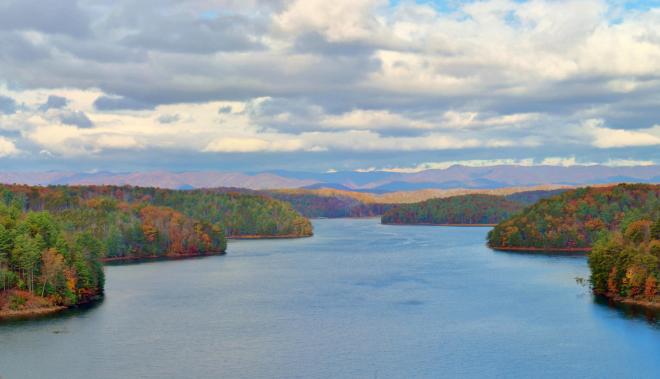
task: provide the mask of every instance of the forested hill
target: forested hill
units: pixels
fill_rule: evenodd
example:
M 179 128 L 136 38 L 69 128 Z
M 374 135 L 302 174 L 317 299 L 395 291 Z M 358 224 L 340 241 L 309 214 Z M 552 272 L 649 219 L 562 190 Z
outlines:
M 589 249 L 598 238 L 609 232 L 625 226 L 645 215 L 655 211 L 660 205 L 660 185 L 644 184 L 621 184 L 616 186 L 602 187 L 589 187 L 571 190 L 548 199 L 544 199 L 507 220 L 500 223 L 489 233 L 488 240 L 489 246 L 502 249 L 581 250 Z
M 462 225 L 495 224 L 524 208 L 524 204 L 508 200 L 504 196 L 486 195 L 465 195 L 446 198 L 434 199 L 412 204 L 404 204 L 393 208 L 384 213 L 381 220 L 382 224 L 425 224 L 448 225 Z
M 224 252 L 226 248 L 226 237 L 299 237 L 311 235 L 312 230 L 310 222 L 292 209 L 289 204 L 260 195 L 209 190 L 181 191 L 131 187 L 101 186 L 64 186 L 34 187 L 18 185 L 2 185 L 0 189 L 0 318 L 29 315 L 38 315 L 86 301 L 102 293 L 103 289 L 102 261 L 164 257 L 182 257 Z
M 596 294 L 604 295 L 615 300 L 640 304 L 646 306 L 660 307 L 660 209 L 646 213 L 638 213 L 635 221 L 631 221 L 627 225 L 623 223 L 614 231 L 609 233 L 596 242 L 589 256 L 589 264 L 591 271 L 590 281 L 593 289 Z
M 66 230 L 61 221 L 47 212 L 23 212 L 15 203 L 7 205 L 0 200 L 0 320 L 12 315 L 43 314 L 64 307 L 89 301 L 102 294 L 103 290 L 104 278 L 101 262 L 102 253 L 99 242 L 90 232 Z
M 128 207 L 138 208 L 142 214 L 142 208 L 149 206 L 156 207 L 164 212 L 173 212 L 192 219 L 191 222 L 199 222 L 219 228 L 229 237 L 253 236 L 274 237 L 297 237 L 308 236 L 312 234 L 311 222 L 297 212 L 288 204 L 263 195 L 213 190 L 194 190 L 186 191 L 124 186 L 58 186 L 40 187 L 18 186 L 0 186 L 0 193 L 6 201 L 17 201 L 23 210 L 58 212 L 89 208 L 90 203 L 102 202 L 107 207 L 124 209 Z M 157 213 L 147 210 L 148 214 Z
M 291 204 L 293 208 L 306 217 L 314 218 L 367 217 L 379 216 L 394 205 L 364 201 L 359 198 L 360 193 L 354 193 L 353 196 L 343 195 L 339 190 L 331 193 L 324 193 L 320 191 L 290 190 L 273 190 L 263 192 L 274 198 Z

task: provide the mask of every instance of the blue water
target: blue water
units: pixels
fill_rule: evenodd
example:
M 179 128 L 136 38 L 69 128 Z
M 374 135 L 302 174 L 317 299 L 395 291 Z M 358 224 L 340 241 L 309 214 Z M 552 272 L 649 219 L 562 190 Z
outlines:
M 307 239 L 230 242 L 228 255 L 181 261 L 169 261 L 107 267 L 106 299 L 96 307 L 48 319 L 0 325 L 0 376 L 4 379 L 39 378 L 321 378 L 503 377 L 660 378 L 660 326 L 654 321 L 597 303 L 586 288 L 577 284 L 574 278 L 589 276 L 584 257 L 529 255 L 491 251 L 483 245 L 488 228 L 381 226 L 377 220 L 315 220 L 315 237 Z

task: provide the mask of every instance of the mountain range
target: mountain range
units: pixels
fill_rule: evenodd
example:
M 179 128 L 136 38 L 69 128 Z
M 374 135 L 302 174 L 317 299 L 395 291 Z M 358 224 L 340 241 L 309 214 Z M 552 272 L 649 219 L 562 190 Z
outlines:
M 424 189 L 492 189 L 521 186 L 561 185 L 568 186 L 629 182 L 660 183 L 660 165 L 644 166 L 614 167 L 598 165 L 586 166 L 532 166 L 502 165 L 483 167 L 474 167 L 455 165 L 445 169 L 433 169 L 412 173 L 377 171 L 364 172 L 346 171 L 326 173 L 312 173 L 281 170 L 255 173 L 222 172 L 218 171 L 192 171 L 180 172 L 158 171 L 117 173 L 107 172 L 81 173 L 62 171 L 24 172 L 0 172 L 0 183 L 37 185 L 78 184 L 101 184 L 144 186 L 177 189 L 232 187 L 260 190 L 265 189 L 304 188 L 311 189 L 326 188 L 377 193 L 383 193 Z

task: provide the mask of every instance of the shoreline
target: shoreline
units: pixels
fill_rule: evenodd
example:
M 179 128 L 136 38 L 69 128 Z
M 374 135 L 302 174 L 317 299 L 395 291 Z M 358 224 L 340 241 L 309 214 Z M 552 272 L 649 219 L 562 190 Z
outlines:
M 119 257 L 101 258 L 101 262 L 104 263 L 129 262 L 147 261 L 166 260 L 175 260 L 193 258 L 209 256 L 218 256 L 225 255 L 227 251 L 220 251 L 222 252 L 202 253 L 188 254 L 166 255 L 161 256 L 157 255 L 144 256 L 140 257 L 128 256 Z
M 529 252 L 545 252 L 550 253 L 554 252 L 561 253 L 574 253 L 578 252 L 582 253 L 586 253 L 590 252 L 593 248 L 549 248 L 527 247 L 508 247 L 492 246 L 488 245 L 486 246 L 494 250 L 501 251 Z
M 284 239 L 291 239 L 306 238 L 313 237 L 313 234 L 307 235 L 300 235 L 288 234 L 286 235 L 243 235 L 227 236 L 226 238 L 229 240 L 255 240 Z
M 656 311 L 660 311 L 660 302 L 644 300 L 635 299 L 622 297 L 618 295 L 611 295 L 611 294 L 593 291 L 594 295 L 602 298 L 609 302 L 613 303 L 615 305 L 620 305 L 636 307 Z
M 48 307 L 20 310 L 0 311 L 0 322 L 5 321 L 39 318 L 55 314 L 71 308 L 66 306 L 52 306 Z
M 437 226 L 460 227 L 493 227 L 498 224 L 448 224 L 426 223 L 387 223 L 381 221 L 382 225 L 405 226 Z
M 68 310 L 86 307 L 98 302 L 104 298 L 104 294 L 100 293 L 83 299 L 78 303 L 67 306 L 63 305 L 53 305 L 35 308 L 16 310 L 0 310 L 0 323 L 10 321 L 31 320 L 35 320 L 54 315 Z

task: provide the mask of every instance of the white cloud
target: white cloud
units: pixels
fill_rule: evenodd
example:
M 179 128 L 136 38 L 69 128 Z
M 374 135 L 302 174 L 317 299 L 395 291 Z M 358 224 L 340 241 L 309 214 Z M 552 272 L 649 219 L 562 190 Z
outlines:
M 303 146 L 301 141 L 296 139 L 273 141 L 263 139 L 246 137 L 241 138 L 221 137 L 209 143 L 204 150 L 208 152 L 237 153 L 262 152 L 282 152 L 303 150 Z
M 583 126 L 587 133 L 593 138 L 592 145 L 599 148 L 613 148 L 643 146 L 649 146 L 660 145 L 660 126 L 657 125 L 650 128 L 633 130 L 616 129 L 612 129 L 604 127 L 604 121 L 599 119 L 592 119 L 586 121 Z
M 1 136 L 0 137 L 0 158 L 15 155 L 19 153 L 20 151 L 18 150 L 13 142 L 5 137 Z
M 337 116 L 333 115 L 325 115 L 321 121 L 321 125 L 331 128 L 360 129 L 386 129 L 390 128 L 411 129 L 430 129 L 434 127 L 433 123 L 428 122 L 421 120 L 413 120 L 386 110 L 352 110 L 351 112 L 345 113 Z
M 485 167 L 501 165 L 535 166 L 544 165 L 570 167 L 571 166 L 591 166 L 599 164 L 612 167 L 635 166 L 649 166 L 656 165 L 656 162 L 649 160 L 611 159 L 600 163 L 589 161 L 579 161 L 574 157 L 547 157 L 542 159 L 527 158 L 521 159 L 489 159 L 459 160 L 435 162 L 425 162 L 409 167 L 388 167 L 380 168 L 372 167 L 353 170 L 357 172 L 369 172 L 378 171 L 404 173 L 414 173 L 432 169 L 446 169 L 452 166 L 459 165 L 471 167 Z

